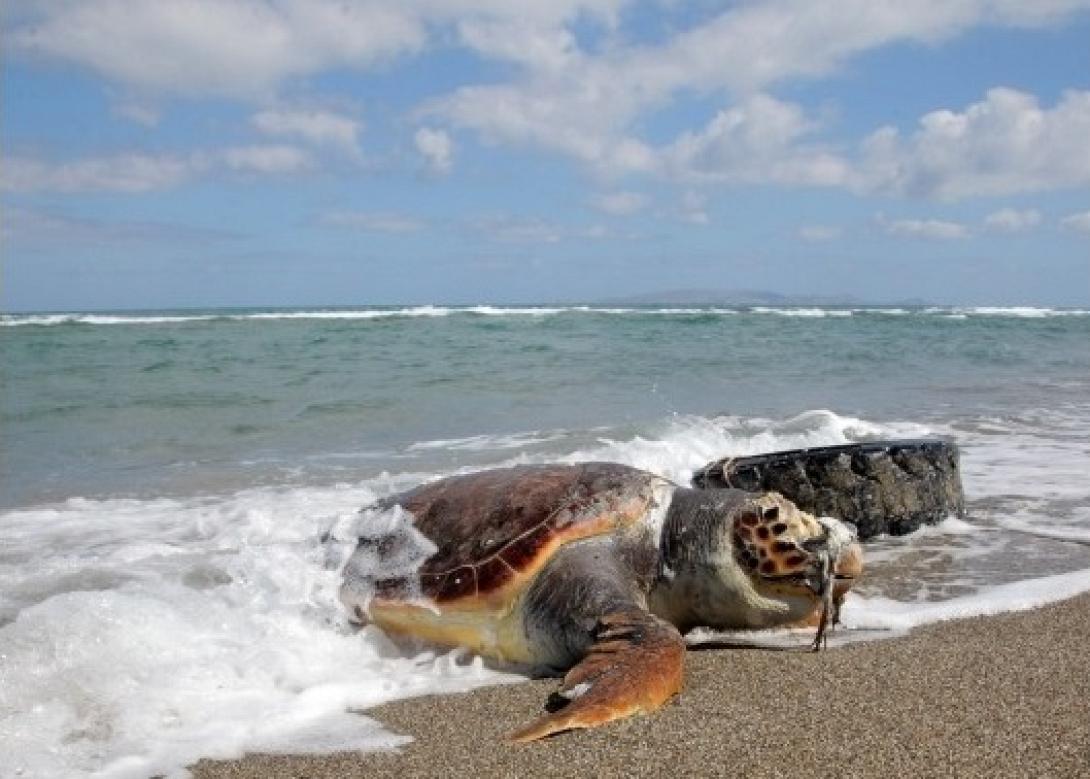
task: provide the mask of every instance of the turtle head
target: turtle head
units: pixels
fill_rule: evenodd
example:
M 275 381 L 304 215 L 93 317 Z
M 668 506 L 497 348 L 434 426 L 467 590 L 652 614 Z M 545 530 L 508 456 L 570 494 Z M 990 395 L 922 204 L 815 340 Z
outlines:
M 732 538 L 735 561 L 750 577 L 759 593 L 770 598 L 812 599 L 815 603 L 828 602 L 830 589 L 834 616 L 843 598 L 862 571 L 862 552 L 852 525 L 830 517 L 816 517 L 797 508 L 794 504 L 777 493 L 767 493 L 749 504 L 734 517 Z

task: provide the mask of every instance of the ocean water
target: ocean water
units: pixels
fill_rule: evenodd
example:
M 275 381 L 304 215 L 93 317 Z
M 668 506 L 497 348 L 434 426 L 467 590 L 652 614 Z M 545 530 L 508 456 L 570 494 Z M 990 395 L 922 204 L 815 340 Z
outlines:
M 423 308 L 389 308 L 6 315 L 0 323 L 0 776 L 174 776 L 199 757 L 232 757 L 247 751 L 324 751 L 395 748 L 406 740 L 365 714 L 369 707 L 391 699 L 521 680 L 518 669 L 498 669 L 464 653 L 393 644 L 376 629 L 353 630 L 335 602 L 340 567 L 351 550 L 356 509 L 376 498 L 444 475 L 502 464 L 599 459 L 630 463 L 685 483 L 693 469 L 721 456 L 894 437 L 941 435 L 960 444 L 969 514 L 906 537 L 878 539 L 868 545 L 868 572 L 847 605 L 837 641 L 893 635 L 929 621 L 1028 607 L 1090 589 L 1090 311 L 1030 308 L 786 309 Z M 804 645 L 806 636 L 785 633 L 775 638 Z

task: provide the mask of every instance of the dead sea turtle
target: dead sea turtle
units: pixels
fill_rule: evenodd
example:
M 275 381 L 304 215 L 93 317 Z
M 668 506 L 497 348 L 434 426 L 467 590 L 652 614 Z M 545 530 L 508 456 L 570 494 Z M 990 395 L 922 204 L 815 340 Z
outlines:
M 694 627 L 755 628 L 789 624 L 820 612 L 815 650 L 851 581 L 861 570 L 861 553 L 852 528 L 838 520 L 807 515 L 778 494 L 683 488 L 651 473 L 618 464 L 590 463 L 575 465 L 520 466 L 446 478 L 397 495 L 364 512 L 357 546 L 345 568 L 340 598 L 357 620 L 376 624 L 391 634 L 413 636 L 445 646 L 465 646 L 487 657 L 568 672 L 546 706 L 549 712 L 512 735 L 516 740 L 527 741 L 656 709 L 681 689 L 685 648 L 682 633 Z

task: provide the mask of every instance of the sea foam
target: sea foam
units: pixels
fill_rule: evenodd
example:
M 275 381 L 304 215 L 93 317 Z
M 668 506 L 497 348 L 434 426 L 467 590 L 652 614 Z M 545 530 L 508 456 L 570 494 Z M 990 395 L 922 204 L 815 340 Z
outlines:
M 684 484 L 694 469 L 716 458 L 792 448 L 935 434 L 955 435 L 962 444 L 966 489 L 975 502 L 967 520 L 952 519 L 904 538 L 879 539 L 868 546 L 868 575 L 846 605 L 843 638 L 893 635 L 925 622 L 1025 608 L 1090 590 L 1085 544 L 1028 537 L 1023 533 L 1048 528 L 1065 509 L 1063 532 L 1075 541 L 1087 518 L 1068 507 L 1090 501 L 1084 478 L 1090 456 L 1060 416 L 1028 413 L 1024 420 L 994 419 L 958 429 L 938 424 L 872 421 L 817 409 L 783 419 L 675 415 L 628 435 L 614 430 L 517 432 L 503 436 L 421 441 L 417 450 L 452 454 L 444 471 L 386 473 L 366 481 L 330 486 L 255 489 L 181 499 L 75 500 L 0 513 L 0 767 L 27 776 L 178 776 L 200 757 L 231 758 L 249 751 L 301 753 L 395 748 L 406 740 L 360 712 L 380 703 L 421 694 L 451 692 L 523 678 L 466 655 L 395 645 L 375 628 L 354 629 L 337 601 L 342 568 L 353 549 L 358 509 L 389 493 L 460 471 L 457 453 L 472 451 L 477 467 L 533 462 L 606 460 L 632 464 Z M 1012 538 L 1053 545 L 1039 555 L 1026 555 Z M 1045 422 L 1065 435 L 1043 443 L 1035 432 Z M 1017 521 L 1017 536 L 1003 526 Z
M 869 631 L 882 630 L 902 633 L 919 626 L 943 621 L 1029 610 L 1090 591 L 1090 568 L 993 586 L 970 595 L 938 601 L 900 601 L 883 597 L 865 597 L 850 594 L 840 615 L 848 631 Z
M 352 629 L 336 602 L 340 566 L 353 544 L 333 529 L 351 526 L 359 506 L 374 499 L 371 489 L 358 487 L 312 490 L 253 490 L 226 497 L 179 501 L 70 501 L 53 507 L 9 512 L 0 518 L 6 532 L 0 563 L 3 620 L 0 634 L 0 764 L 6 770 L 29 776 L 145 777 L 154 774 L 181 775 L 184 766 L 202 757 L 231 758 L 249 751 L 300 753 L 393 748 L 406 740 L 356 712 L 388 700 L 521 679 L 489 668 L 459 652 L 408 652 L 391 644 L 378 629 Z
M 568 315 L 659 316 L 700 316 L 771 315 L 794 318 L 848 318 L 859 315 L 879 315 L 936 317 L 944 319 L 997 318 L 1037 319 L 1052 317 L 1090 317 L 1090 310 L 1035 307 L 930 307 L 921 309 L 793 306 L 755 306 L 751 307 L 693 306 L 682 307 L 656 306 L 627 307 L 582 305 L 560 306 L 495 306 L 491 305 L 453 306 L 428 304 L 395 308 L 313 309 L 254 311 L 199 311 L 179 313 L 96 313 L 76 312 L 9 314 L 0 315 L 0 327 L 80 325 L 88 326 L 204 323 L 216 321 L 367 320 L 434 318 L 457 316 L 538 318 Z

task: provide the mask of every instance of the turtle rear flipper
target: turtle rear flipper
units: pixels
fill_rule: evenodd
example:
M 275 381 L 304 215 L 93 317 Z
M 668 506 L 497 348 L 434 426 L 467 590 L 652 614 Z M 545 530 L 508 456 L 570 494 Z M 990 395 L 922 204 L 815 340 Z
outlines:
M 676 628 L 644 611 L 634 609 L 606 615 L 599 620 L 595 629 L 595 640 L 586 656 L 567 673 L 559 690 L 551 696 L 547 708 L 552 711 L 512 734 L 512 739 L 521 742 L 533 741 L 567 730 L 593 727 L 618 719 L 656 710 L 680 690 L 683 678 L 685 643 Z

